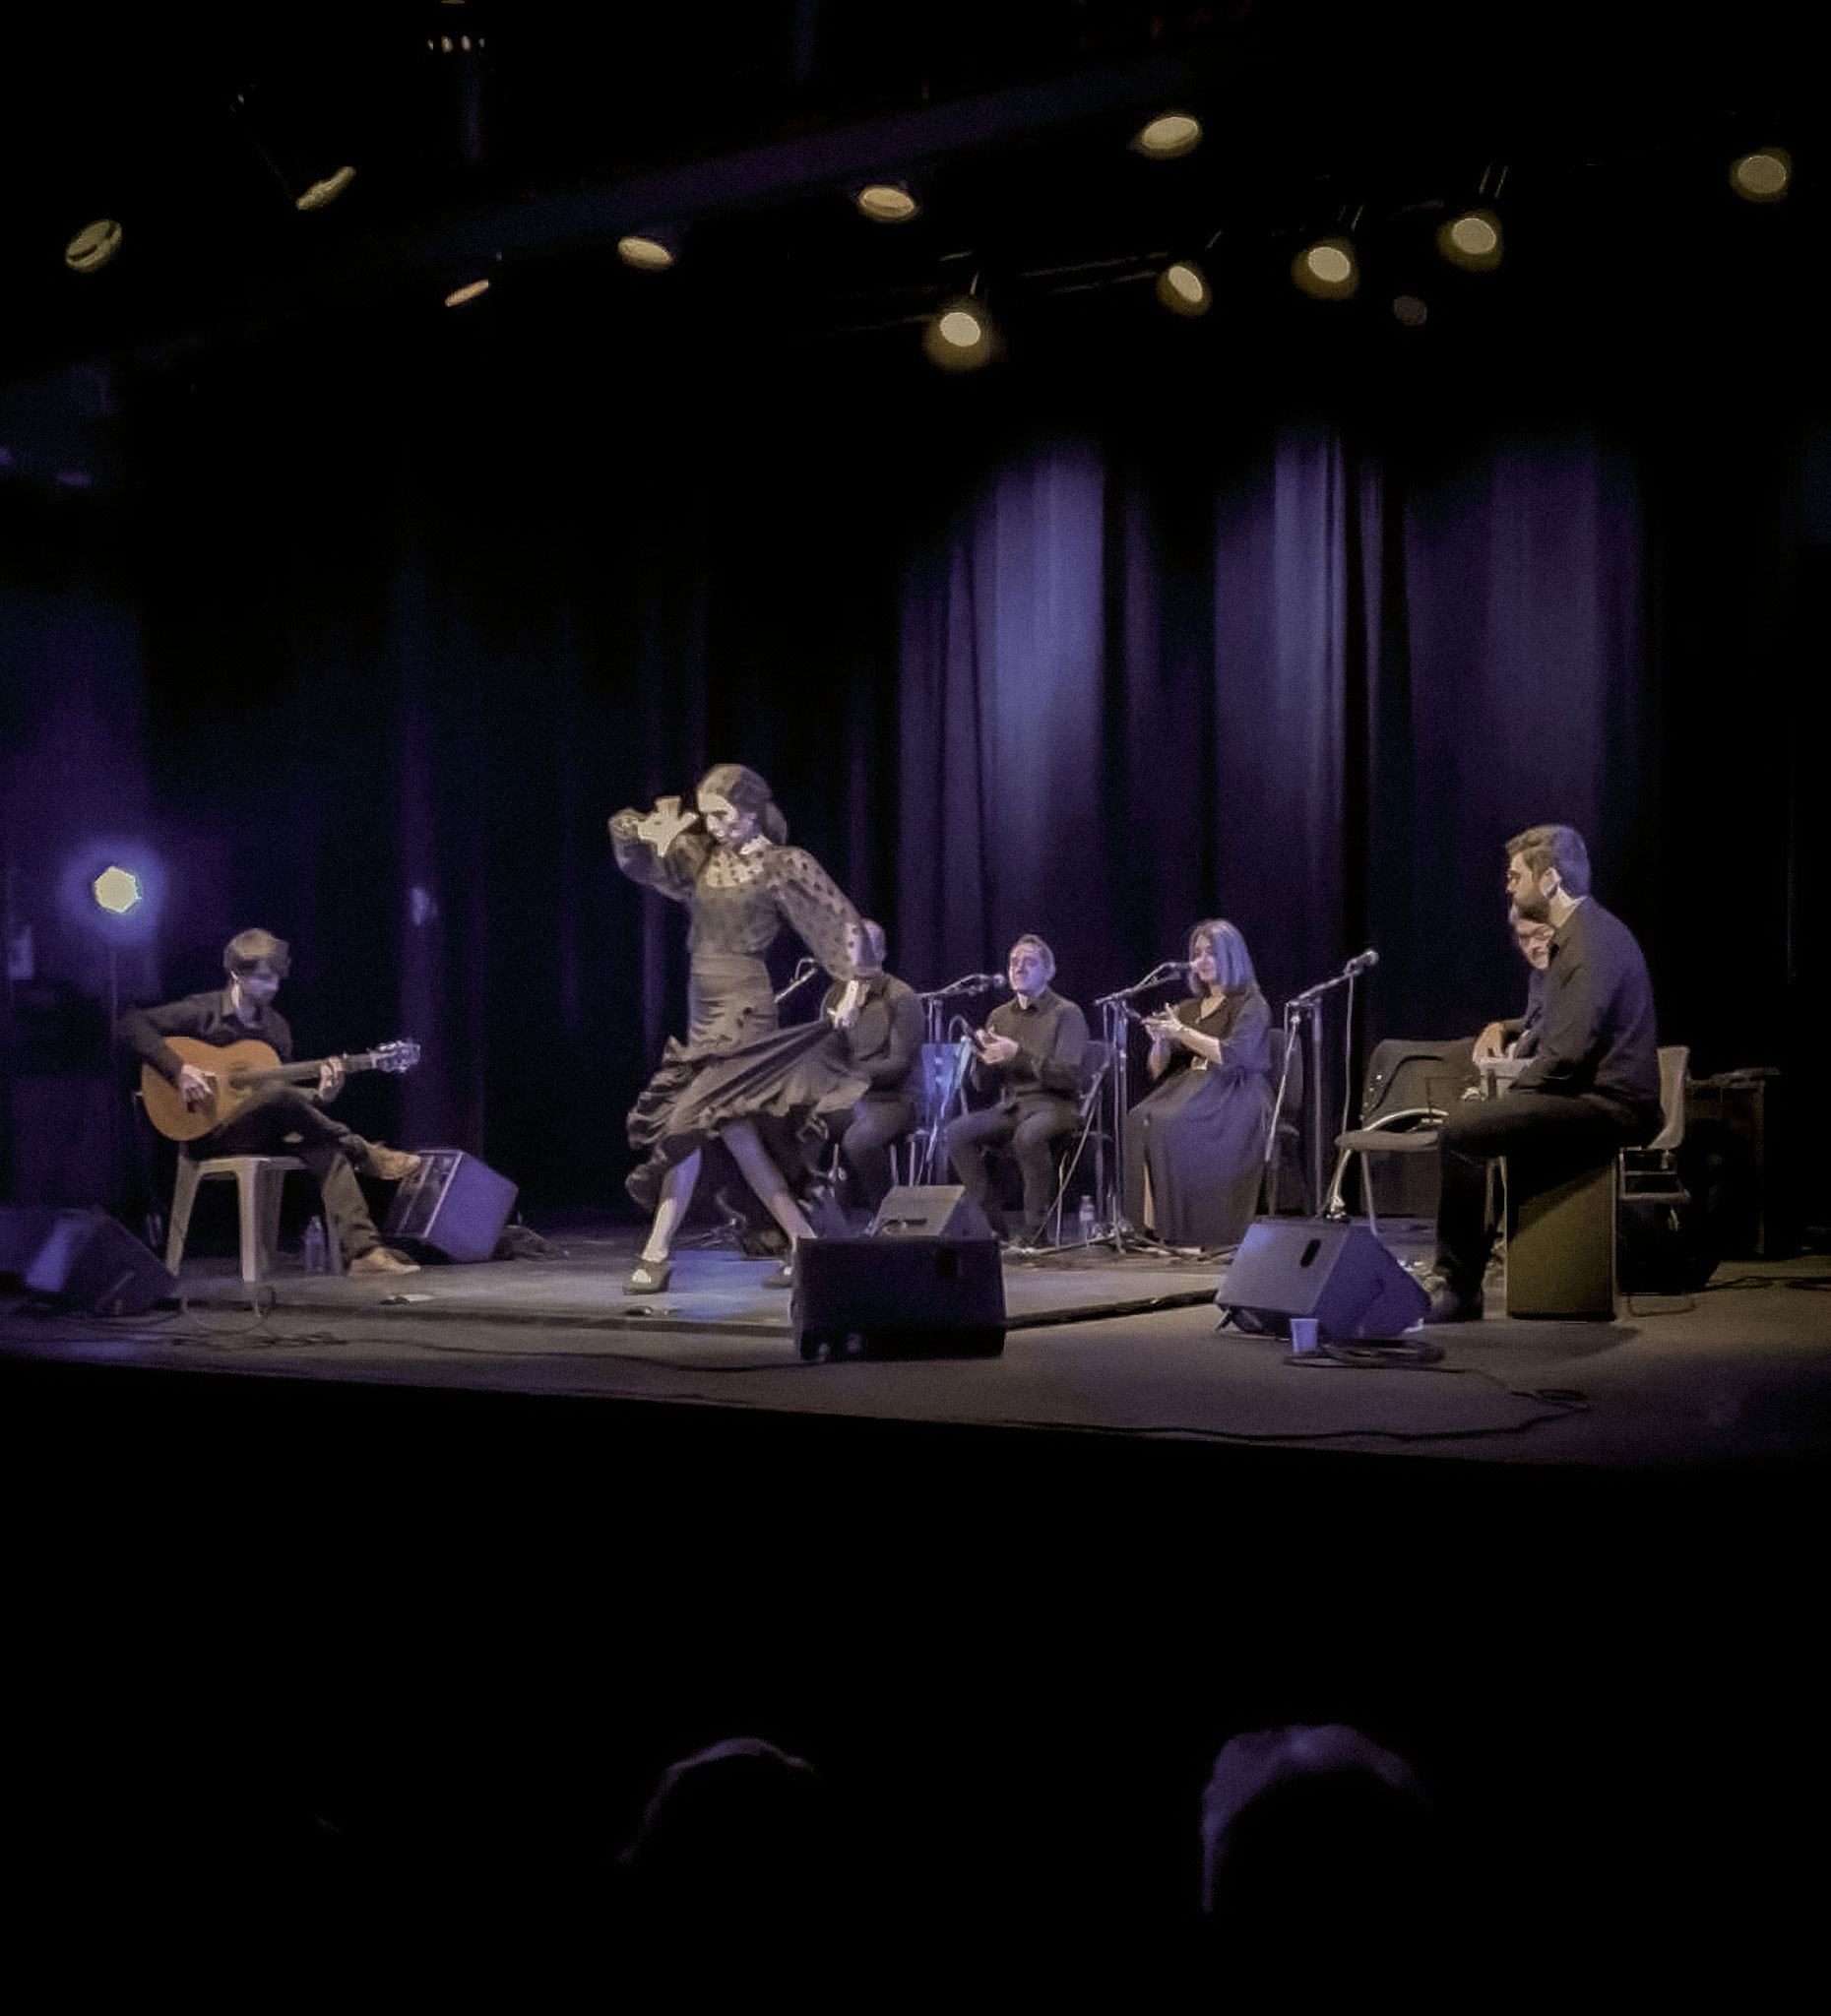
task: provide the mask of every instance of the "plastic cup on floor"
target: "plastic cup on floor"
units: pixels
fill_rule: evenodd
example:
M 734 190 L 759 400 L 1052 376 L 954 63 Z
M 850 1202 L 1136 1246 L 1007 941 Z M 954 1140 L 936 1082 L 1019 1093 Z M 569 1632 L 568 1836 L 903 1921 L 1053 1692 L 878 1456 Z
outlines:
M 1314 1354 L 1318 1351 L 1319 1339 L 1319 1318 L 1294 1316 L 1291 1320 L 1291 1340 L 1293 1355 L 1305 1355 Z

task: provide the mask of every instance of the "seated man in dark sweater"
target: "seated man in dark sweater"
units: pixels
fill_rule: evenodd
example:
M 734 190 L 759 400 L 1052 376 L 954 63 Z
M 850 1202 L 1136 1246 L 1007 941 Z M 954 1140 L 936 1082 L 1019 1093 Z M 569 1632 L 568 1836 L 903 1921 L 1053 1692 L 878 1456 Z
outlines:
M 1483 1314 L 1482 1284 L 1493 1232 L 1486 1221 L 1486 1162 L 1506 1155 L 1538 1181 L 1555 1180 L 1650 1140 L 1662 1123 L 1654 1004 L 1646 963 L 1630 930 L 1589 895 L 1590 873 L 1586 845 L 1573 827 L 1535 826 L 1508 843 L 1508 892 L 1524 919 L 1552 925 L 1545 986 L 1545 1012 L 1529 1064 L 1500 1099 L 1462 1105 L 1443 1123 L 1440 1139 L 1442 1187 L 1438 1218 L 1436 1267 L 1440 1281 L 1426 1322 L 1472 1321 Z
M 354 1172 L 397 1181 L 419 1167 L 419 1157 L 366 1142 L 327 1114 L 322 1107 L 343 1088 L 343 1066 L 333 1059 L 322 1065 L 316 1091 L 282 1085 L 264 1088 L 225 1125 L 184 1147 L 198 1160 L 239 1155 L 295 1155 L 318 1179 L 333 1234 L 352 1276 L 417 1272 L 415 1264 L 382 1244 Z M 220 1048 L 248 1039 L 269 1044 L 284 1064 L 293 1061 L 291 1030 L 272 1004 L 290 965 L 286 942 L 262 929 L 250 929 L 233 937 L 222 954 L 229 984 L 150 1009 L 129 1008 L 118 1019 L 121 1044 L 167 1079 L 192 1107 L 214 1096 L 214 1073 L 181 1059 L 165 1039 L 178 1035 Z
M 924 1021 L 921 1003 L 912 988 L 883 970 L 887 939 L 880 923 L 867 919 L 862 924 L 865 943 L 851 945 L 864 992 L 852 1027 L 846 1032 L 853 1067 L 869 1081 L 870 1090 L 855 1102 L 842 1141 L 842 1154 L 852 1178 L 855 1198 L 875 1213 L 891 1186 L 890 1150 L 916 1125 L 915 1088 L 919 1072 Z M 847 986 L 836 980 L 824 1000 L 822 1013 L 836 1018 Z
M 1056 1189 L 1054 1142 L 1079 1124 L 1079 1075 L 1089 1037 L 1082 1009 L 1053 992 L 1054 957 L 1042 938 L 1027 933 L 1012 945 L 1006 970 L 1015 999 L 996 1008 L 974 1037 L 976 1051 L 970 1080 L 979 1089 L 995 1088 L 1000 1095 L 995 1104 L 958 1117 L 947 1129 L 948 1153 L 959 1179 L 1001 1234 L 1006 1227 L 1002 1206 L 993 1194 L 985 1162 L 987 1148 L 1010 1146 L 1024 1178 L 1022 1245 L 1037 1244 Z

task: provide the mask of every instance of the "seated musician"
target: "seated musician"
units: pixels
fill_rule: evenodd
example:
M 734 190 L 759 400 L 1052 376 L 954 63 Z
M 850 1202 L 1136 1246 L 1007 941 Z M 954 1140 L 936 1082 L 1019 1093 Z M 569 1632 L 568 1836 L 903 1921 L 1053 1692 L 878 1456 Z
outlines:
M 1188 937 L 1190 998 L 1144 1019 L 1153 1042 L 1146 1063 L 1156 1085 L 1125 1116 L 1125 1211 L 1128 1222 L 1172 1245 L 1209 1248 L 1238 1245 L 1256 1210 L 1272 1109 L 1270 1018 L 1243 936 L 1234 924 L 1219 918 L 1197 922 Z
M 1023 1180 L 1023 1220 L 1019 1242 L 1027 1247 L 1039 1243 L 1056 1189 L 1055 1141 L 1079 1125 L 1080 1071 L 1089 1037 L 1082 1009 L 1053 991 L 1054 956 L 1041 937 L 1025 933 L 1010 949 L 1007 972 L 1014 998 L 993 1010 L 984 1027 L 975 1032 L 971 1083 L 998 1093 L 996 1103 L 954 1119 L 947 1131 L 948 1153 L 957 1176 L 1002 1237 L 1007 1228 L 1003 1207 L 993 1193 L 985 1158 L 987 1148 L 1009 1147 L 1018 1162 Z
M 852 1066 L 869 1081 L 869 1090 L 854 1103 L 841 1143 L 843 1159 L 852 1175 L 856 1199 L 875 1213 L 891 1186 L 891 1148 L 916 1126 L 915 1085 L 919 1073 L 924 1021 L 920 1000 L 908 984 L 885 972 L 886 938 L 882 925 L 866 918 L 859 927 L 849 926 L 849 944 L 864 992 L 851 1028 L 842 1032 L 850 1043 Z M 834 981 L 821 1008 L 830 1021 L 840 1017 L 847 983 Z M 854 934 L 862 929 L 862 945 Z
M 1545 1008 L 1545 976 L 1549 964 L 1552 927 L 1548 919 L 1531 919 L 1522 915 L 1516 903 L 1509 906 L 1508 918 L 1518 949 L 1530 968 L 1525 1017 L 1500 1020 L 1487 1024 L 1474 1042 L 1473 1057 L 1475 1062 L 1505 1057 L 1530 1057 L 1537 1047 Z
M 1590 896 L 1590 863 L 1582 836 L 1567 825 L 1531 828 L 1508 843 L 1507 890 L 1523 920 L 1551 925 L 1545 980 L 1545 1009 L 1532 1057 L 1503 1098 L 1459 1106 L 1442 1124 L 1439 1148 L 1442 1175 L 1436 1253 L 1437 1287 L 1425 1321 L 1437 1323 L 1475 1320 L 1483 1314 L 1483 1280 L 1492 1236 L 1486 1216 L 1486 1161 L 1504 1155 L 1531 1168 L 1535 1180 L 1553 1180 L 1605 1162 L 1620 1149 L 1648 1142 L 1663 1123 L 1654 1006 L 1647 965 L 1630 930 Z
M 283 1085 L 261 1087 L 229 1122 L 184 1147 L 198 1160 L 244 1155 L 295 1155 L 318 1180 L 330 1225 L 351 1276 L 417 1272 L 415 1263 L 383 1245 L 356 1179 L 356 1171 L 386 1181 L 401 1180 L 419 1167 L 420 1157 L 365 1141 L 322 1110 L 344 1084 L 344 1066 L 334 1058 L 322 1064 L 316 1090 Z M 118 1036 L 122 1045 L 166 1078 L 193 1108 L 214 1096 L 216 1074 L 182 1059 L 165 1039 L 182 1036 L 219 1048 L 248 1040 L 267 1043 L 285 1064 L 293 1056 L 290 1027 L 272 1005 L 290 965 L 286 942 L 258 927 L 231 938 L 222 955 L 229 985 L 152 1008 L 129 1008 L 119 1017 Z

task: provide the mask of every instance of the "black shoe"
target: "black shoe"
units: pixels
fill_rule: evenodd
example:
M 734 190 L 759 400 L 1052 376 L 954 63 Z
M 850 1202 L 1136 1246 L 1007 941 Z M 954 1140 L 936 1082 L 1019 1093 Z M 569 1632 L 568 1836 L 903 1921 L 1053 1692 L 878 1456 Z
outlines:
M 793 1285 L 793 1276 L 792 1257 L 782 1262 L 764 1278 L 761 1285 L 766 1289 L 777 1290 L 790 1290 Z
M 623 1288 L 623 1294 L 630 1297 L 664 1292 L 669 1286 L 672 1271 L 671 1260 L 653 1261 L 646 1259 L 638 1259 L 627 1278 Z
M 1479 1290 L 1471 1293 L 1464 1293 L 1446 1285 L 1441 1285 L 1433 1292 L 1428 1308 L 1421 1321 L 1428 1325 L 1481 1321 L 1484 1316 L 1484 1297 Z

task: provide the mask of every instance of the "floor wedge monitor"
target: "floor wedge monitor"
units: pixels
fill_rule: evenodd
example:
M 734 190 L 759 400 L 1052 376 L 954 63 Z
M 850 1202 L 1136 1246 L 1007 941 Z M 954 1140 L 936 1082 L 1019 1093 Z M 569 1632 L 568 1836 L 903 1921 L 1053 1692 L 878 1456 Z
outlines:
M 99 1210 L 57 1210 L 40 1244 L 20 1272 L 27 1293 L 95 1315 L 136 1315 L 176 1294 L 177 1283 L 160 1260 L 119 1223 Z
M 455 1262 L 479 1262 L 491 1259 L 516 1200 L 518 1186 L 464 1151 L 434 1148 L 420 1151 L 421 1166 L 399 1186 L 384 1228 L 384 1238 L 425 1246 Z
M 889 1191 L 870 1228 L 874 1237 L 927 1237 L 957 1239 L 986 1239 L 994 1236 L 985 1216 L 961 1185 L 898 1186 Z
M 1421 1318 L 1428 1305 L 1428 1295 L 1362 1225 L 1313 1221 L 1259 1222 L 1250 1226 L 1215 1295 L 1217 1306 L 1245 1319 L 1241 1326 L 1286 1336 L 1293 1316 L 1316 1318 L 1322 1335 L 1338 1339 L 1394 1340 Z
M 944 1238 L 905 1235 L 802 1240 L 795 1245 L 789 1320 L 802 1356 L 888 1358 L 991 1356 L 1002 1352 L 1006 1319 L 999 1249 L 994 1238 Z

